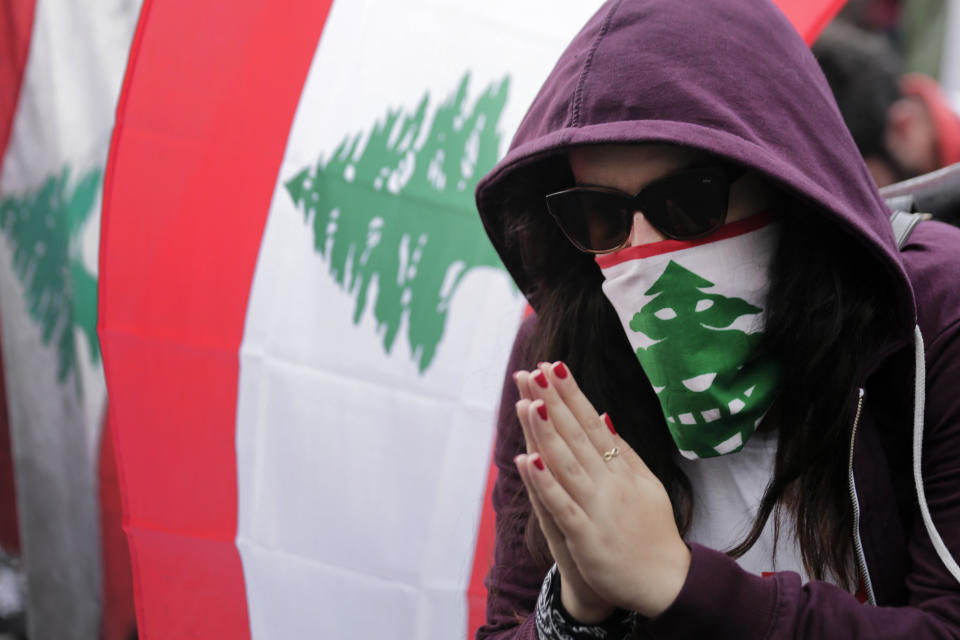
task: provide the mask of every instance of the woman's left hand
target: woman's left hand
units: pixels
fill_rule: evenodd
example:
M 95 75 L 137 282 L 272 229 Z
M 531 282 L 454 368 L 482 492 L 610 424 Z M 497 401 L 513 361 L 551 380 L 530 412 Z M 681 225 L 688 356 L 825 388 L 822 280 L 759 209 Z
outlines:
M 690 562 L 690 551 L 679 535 L 669 498 L 662 484 L 624 440 L 617 435 L 607 419 L 598 415 L 561 362 L 542 369 L 530 387 L 534 399 L 529 408 L 529 422 L 540 453 L 518 457 L 517 463 L 526 487 L 550 513 L 563 534 L 570 553 L 585 581 L 603 598 L 622 607 L 652 618 L 661 613 L 676 599 L 686 578 Z M 545 464 L 543 469 L 536 463 L 539 456 Z M 609 451 L 619 451 L 610 458 Z

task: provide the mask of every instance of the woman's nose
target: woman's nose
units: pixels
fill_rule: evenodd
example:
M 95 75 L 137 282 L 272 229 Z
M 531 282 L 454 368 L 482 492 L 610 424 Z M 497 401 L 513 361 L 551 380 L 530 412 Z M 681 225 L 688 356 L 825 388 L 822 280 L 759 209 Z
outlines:
M 668 238 L 650 224 L 640 211 L 634 211 L 633 222 L 629 238 L 629 246 L 636 246 L 665 240 Z

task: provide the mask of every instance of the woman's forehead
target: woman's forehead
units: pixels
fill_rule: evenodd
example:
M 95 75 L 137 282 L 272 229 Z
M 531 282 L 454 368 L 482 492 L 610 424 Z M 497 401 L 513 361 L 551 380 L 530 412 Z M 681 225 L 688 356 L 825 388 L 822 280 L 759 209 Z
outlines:
M 641 145 L 594 145 L 571 148 L 568 155 L 572 172 L 577 183 L 609 186 L 628 192 L 635 192 L 651 181 L 684 167 L 701 161 L 707 154 L 695 149 L 673 145 L 657 144 L 645 144 Z

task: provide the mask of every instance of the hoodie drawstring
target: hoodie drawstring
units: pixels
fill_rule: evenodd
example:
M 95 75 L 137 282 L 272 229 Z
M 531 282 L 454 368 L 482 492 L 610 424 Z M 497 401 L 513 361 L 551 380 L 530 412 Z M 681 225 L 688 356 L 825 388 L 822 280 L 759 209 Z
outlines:
M 926 499 L 921 469 L 925 403 L 925 352 L 923 340 L 919 326 L 914 326 L 915 360 L 914 414 L 913 433 L 913 469 L 914 481 L 918 503 L 926 530 L 941 561 L 955 579 L 960 583 L 960 567 L 947 548 L 933 522 Z M 875 597 L 860 537 L 860 511 L 853 472 L 853 456 L 856 433 L 861 413 L 864 395 L 864 391 L 861 387 L 851 435 L 848 474 L 848 481 L 851 499 L 854 511 L 854 546 L 860 573 L 869 602 L 876 606 Z
M 857 407 L 851 433 L 848 463 L 848 485 L 853 511 L 853 540 L 858 569 L 868 601 L 872 605 L 876 606 L 876 600 L 863 549 L 860 534 L 860 509 L 853 470 L 854 447 L 857 429 L 861 415 L 865 392 L 863 388 L 859 388 Z
M 918 502 L 926 530 L 941 561 L 956 580 L 960 583 L 960 568 L 943 541 L 933 522 L 925 496 L 921 468 L 923 431 L 924 425 L 925 397 L 925 357 L 923 340 L 919 326 L 915 326 L 914 334 L 915 342 L 915 389 L 914 412 L 913 445 L 913 466 L 914 480 Z

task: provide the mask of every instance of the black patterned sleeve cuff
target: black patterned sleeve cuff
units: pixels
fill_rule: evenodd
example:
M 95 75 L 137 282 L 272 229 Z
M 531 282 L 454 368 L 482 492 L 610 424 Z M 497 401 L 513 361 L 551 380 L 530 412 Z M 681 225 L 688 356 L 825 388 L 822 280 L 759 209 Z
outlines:
M 593 624 L 582 624 L 573 619 L 563 607 L 560 596 L 560 576 L 555 563 L 544 579 L 536 607 L 536 626 L 540 640 L 576 640 L 589 639 L 618 640 L 629 636 L 637 619 L 637 613 L 619 609 L 615 610 L 613 614 L 601 623 Z

